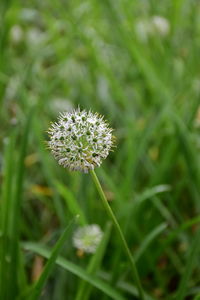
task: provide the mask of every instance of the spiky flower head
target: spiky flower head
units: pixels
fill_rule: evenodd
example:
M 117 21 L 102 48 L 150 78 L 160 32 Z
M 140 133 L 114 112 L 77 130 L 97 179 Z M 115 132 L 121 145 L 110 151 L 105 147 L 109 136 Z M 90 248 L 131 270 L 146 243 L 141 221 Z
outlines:
M 70 112 L 61 113 L 57 122 L 52 124 L 52 125 L 48 132 L 50 137 L 48 144 L 54 156 L 58 161 L 59 164 L 71 170 L 78 170 L 86 173 L 102 163 L 102 160 L 107 157 L 113 145 L 113 140 L 112 129 L 108 127 L 107 122 L 101 116 L 96 113 L 94 114 L 90 111 L 80 110 L 79 108 Z
M 96 250 L 102 238 L 103 234 L 103 233 L 100 227 L 96 224 L 90 224 L 92 225 L 88 225 L 81 227 L 79 227 L 75 232 L 73 236 L 73 243 L 74 247 L 86 253 L 95 253 Z

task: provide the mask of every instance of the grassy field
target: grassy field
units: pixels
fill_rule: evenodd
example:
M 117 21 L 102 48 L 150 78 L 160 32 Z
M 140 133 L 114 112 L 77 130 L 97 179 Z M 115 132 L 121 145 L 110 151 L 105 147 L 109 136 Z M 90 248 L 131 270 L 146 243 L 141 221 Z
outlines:
M 70 171 L 59 166 L 44 143 L 48 140 L 47 131 L 51 122 L 55 122 L 59 113 L 78 107 L 102 114 L 114 130 L 116 138 L 116 148 L 96 171 L 106 196 L 119 222 L 135 261 L 146 300 L 167 299 L 181 300 L 200 299 L 200 154 L 200 72 L 199 61 L 200 39 L 200 4 L 198 0 L 149 1 L 111 0 L 16 1 L 0 0 L 0 116 L 1 120 L 0 143 L 0 180 L 1 184 L 0 217 L 0 300 L 24 299 L 59 300 L 103 300 L 112 299 L 116 300 L 139 299 L 136 284 L 132 277 L 130 264 L 124 252 L 118 235 L 108 218 L 90 174 Z M 87 224 L 98 224 L 104 233 L 101 243 L 94 254 L 88 254 L 74 248 L 73 237 L 75 230 Z

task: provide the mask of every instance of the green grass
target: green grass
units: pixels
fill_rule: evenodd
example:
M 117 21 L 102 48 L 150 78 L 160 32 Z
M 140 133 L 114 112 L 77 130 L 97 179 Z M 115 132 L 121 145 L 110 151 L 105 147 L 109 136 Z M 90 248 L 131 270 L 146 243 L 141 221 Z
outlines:
M 170 1 L 130 1 L 126 0 L 80 1 L 4 1 L 0 5 L 0 115 L 1 121 L 0 144 L 0 299 L 5 300 L 21 299 L 36 286 L 40 287 L 35 299 L 63 300 L 116 299 L 139 299 L 135 283 L 132 278 L 131 269 L 117 234 L 109 224 L 94 184 L 88 174 L 72 173 L 59 166 L 46 147 L 47 131 L 51 121 L 55 121 L 59 112 L 77 106 L 103 114 L 113 128 L 117 142 L 117 146 L 100 168 L 95 169 L 106 196 L 118 220 L 135 261 L 146 299 L 166 299 L 183 300 L 198 299 L 200 292 L 200 269 L 199 264 L 200 246 L 200 169 L 200 114 L 200 73 L 198 64 L 200 43 L 200 6 L 197 0 L 184 1 L 178 0 Z M 104 232 L 104 237 L 95 255 L 78 254 L 72 243 L 73 232 L 80 225 L 98 223 Z M 170 32 L 165 36 L 161 36 L 155 31 L 145 41 L 137 31 L 138 22 L 156 15 L 164 16 L 170 24 Z M 54 255 L 65 228 L 64 246 Z M 71 221 L 77 213 L 79 217 L 76 223 L 68 228 Z

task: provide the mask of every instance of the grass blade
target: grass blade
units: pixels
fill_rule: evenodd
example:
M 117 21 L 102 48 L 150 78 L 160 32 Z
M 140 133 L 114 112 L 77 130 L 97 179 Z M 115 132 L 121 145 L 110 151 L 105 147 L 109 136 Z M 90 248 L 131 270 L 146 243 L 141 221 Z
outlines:
M 182 232 L 189 228 L 198 223 L 200 223 L 200 216 L 195 217 L 183 223 L 178 227 L 172 231 L 170 233 L 163 244 L 163 245 L 160 249 L 160 253 L 170 245 L 174 240 L 182 237 Z
M 54 266 L 59 253 L 64 244 L 65 243 L 69 228 L 70 228 L 75 221 L 77 217 L 75 217 L 66 228 L 54 247 L 49 257 L 49 259 L 40 277 L 34 286 L 31 290 L 31 295 L 27 298 L 31 300 L 37 300 L 40 295 L 45 284 Z
M 179 286 L 175 299 L 177 300 L 181 300 L 185 299 L 185 295 L 187 291 L 188 285 L 189 280 L 193 270 L 194 270 L 195 266 L 197 262 L 197 258 L 199 257 L 200 247 L 200 230 L 199 230 L 196 235 L 191 246 L 190 253 L 189 253 L 185 269 L 180 283 Z
M 56 188 L 61 195 L 62 195 L 66 202 L 68 209 L 71 211 L 72 215 L 79 215 L 79 223 L 82 225 L 86 225 L 87 223 L 85 216 L 75 197 L 73 195 L 71 191 L 65 186 L 61 183 L 57 181 L 54 182 Z
M 16 166 L 15 174 L 16 174 L 14 185 L 13 193 L 12 197 L 10 194 L 9 204 L 8 213 L 9 215 L 7 227 L 8 225 L 8 236 L 7 259 L 8 264 L 6 269 L 8 278 L 6 284 L 6 295 L 7 299 L 12 299 L 18 294 L 19 288 L 19 283 L 17 274 L 20 272 L 19 253 L 19 246 L 20 224 L 21 207 L 24 176 L 25 170 L 24 161 L 27 147 L 30 128 L 31 124 L 31 120 L 33 116 L 33 112 L 31 111 L 25 125 L 24 132 L 22 137 L 21 146 L 19 152 L 19 157 Z M 11 162 L 14 160 L 11 158 Z
M 8 233 L 9 223 L 9 214 L 12 194 L 13 178 L 13 166 L 14 168 L 12 157 L 13 159 L 13 151 L 15 143 L 15 134 L 9 138 L 5 150 L 5 157 L 4 176 L 4 180 L 2 188 L 1 207 L 0 214 L 1 212 L 1 237 L 0 242 L 2 246 L 0 248 L 1 252 L 0 253 L 0 287 L 1 285 L 0 294 L 0 299 L 5 299 L 6 295 L 6 287 L 9 282 L 9 273 L 4 271 L 7 270 L 9 263 L 7 259 L 9 253 L 8 249 L 9 243 Z
M 97 288 L 110 297 L 115 300 L 125 300 L 125 298 L 116 290 L 103 281 L 92 275 L 87 274 L 87 272 L 80 267 L 73 263 L 67 260 L 60 256 L 56 259 L 56 264 L 60 266 L 64 269 L 70 272 L 75 275 L 91 284 L 93 286 Z M 51 251 L 45 247 L 41 245 L 34 243 L 24 243 L 23 246 L 24 249 L 32 251 L 46 258 L 49 258 L 51 254 Z
M 199 203 L 199 191 L 200 191 L 199 187 L 200 175 L 198 167 L 198 162 L 199 162 L 197 158 L 198 156 L 196 150 L 192 145 L 192 141 L 190 133 L 185 125 L 181 119 L 176 115 L 172 114 L 175 128 L 180 145 L 183 156 L 184 156 L 186 165 L 188 169 L 188 174 L 191 176 L 189 177 L 190 183 L 190 188 L 194 198 L 196 201 L 198 205 Z
M 151 242 L 160 234 L 167 228 L 167 224 L 165 223 L 163 223 L 158 226 L 152 231 L 151 231 L 143 241 L 140 246 L 135 255 L 135 261 L 139 260 L 142 255 L 146 250 Z

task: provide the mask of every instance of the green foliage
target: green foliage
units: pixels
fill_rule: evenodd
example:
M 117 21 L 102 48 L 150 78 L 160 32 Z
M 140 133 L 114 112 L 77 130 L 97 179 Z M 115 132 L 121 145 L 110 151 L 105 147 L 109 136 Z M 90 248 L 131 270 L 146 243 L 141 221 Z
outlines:
M 146 299 L 198 299 L 200 288 L 200 268 L 198 263 L 200 239 L 199 231 L 200 193 L 199 153 L 200 145 L 200 73 L 198 64 L 200 44 L 200 5 L 198 0 L 183 1 L 179 0 L 169 1 L 144 0 L 138 1 L 118 0 L 90 1 L 71 0 L 67 1 L 2 1 L 0 5 L 0 116 L 1 120 L 0 145 L 0 299 L 7 300 L 19 299 L 34 287 L 39 277 L 44 278 L 38 299 L 60 300 L 89 299 L 137 299 L 137 291 L 131 275 L 131 269 L 123 250 L 118 236 L 114 230 L 106 226 L 107 218 L 89 174 L 71 173 L 58 165 L 48 150 L 45 141 L 48 137 L 46 133 L 51 121 L 55 121 L 60 111 L 78 107 L 103 114 L 115 130 L 116 148 L 97 171 L 105 193 L 122 229 L 135 260 L 142 285 L 146 293 Z M 82 254 L 74 249 L 72 241 L 73 233 L 76 227 L 93 223 L 99 224 L 105 234 L 102 243 L 94 255 Z M 54 265 L 45 272 L 45 259 L 50 257 L 55 244 L 76 214 L 80 216 L 77 224 L 69 228 L 65 237 L 66 243 Z M 163 16 L 168 22 L 169 30 L 165 33 L 151 24 L 154 16 Z

